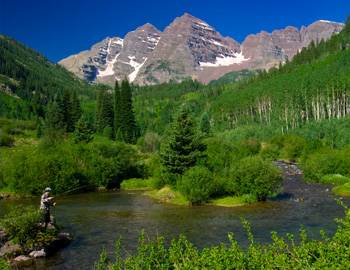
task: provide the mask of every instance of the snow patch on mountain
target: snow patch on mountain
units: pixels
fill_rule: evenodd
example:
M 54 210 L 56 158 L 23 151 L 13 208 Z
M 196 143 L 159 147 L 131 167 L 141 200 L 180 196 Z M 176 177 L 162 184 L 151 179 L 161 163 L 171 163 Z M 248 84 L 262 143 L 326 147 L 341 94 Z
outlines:
M 320 22 L 334 24 L 342 24 L 345 25 L 342 23 L 340 23 L 328 20 L 317 20 Z
M 217 41 L 212 39 L 213 40 L 210 40 L 211 43 L 217 46 L 223 47 L 227 47 L 225 45 Z
M 212 67 L 229 66 L 235 64 L 239 64 L 245 61 L 249 60 L 249 58 L 245 58 L 243 54 L 241 53 L 235 53 L 234 56 L 223 56 L 223 55 L 216 57 L 216 59 L 215 63 L 207 62 L 199 62 L 200 66 L 203 67 Z
M 116 39 L 118 40 L 113 40 L 113 44 L 117 44 L 123 46 L 123 39 L 119 38 Z
M 139 71 L 145 63 L 147 60 L 147 59 L 146 57 L 142 63 L 139 63 L 133 60 L 135 59 L 131 57 L 129 57 L 130 61 L 130 65 L 136 69 L 131 73 L 129 74 L 128 78 L 130 82 L 133 82 L 136 78 L 136 77 L 139 72 Z
M 117 61 L 118 58 L 120 54 L 117 54 L 114 59 L 113 59 L 110 61 L 107 60 L 107 65 L 106 69 L 102 71 L 100 70 L 98 70 L 97 78 L 98 77 L 103 77 L 107 76 L 114 75 L 114 65 Z
M 108 42 L 106 53 L 106 67 L 104 70 L 100 70 L 99 68 L 98 72 L 97 77 L 102 77 L 114 75 L 114 65 L 117 61 L 120 54 L 121 53 L 116 54 L 114 58 L 112 60 L 108 60 L 108 57 L 111 53 L 111 47 L 115 44 L 122 46 L 123 46 L 123 39 L 117 38 L 116 40 L 110 39 Z
M 196 21 L 195 24 L 200 27 L 206 30 L 210 30 L 210 31 L 214 30 L 213 28 L 206 23 L 202 22 Z

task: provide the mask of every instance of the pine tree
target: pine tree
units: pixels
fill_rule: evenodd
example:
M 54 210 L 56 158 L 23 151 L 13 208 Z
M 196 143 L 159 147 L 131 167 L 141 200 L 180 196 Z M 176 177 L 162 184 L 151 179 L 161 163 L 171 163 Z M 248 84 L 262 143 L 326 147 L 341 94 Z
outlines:
M 97 102 L 96 123 L 96 128 L 99 133 L 105 133 L 105 129 L 110 131 L 108 132 L 112 134 L 107 137 L 113 136 L 114 114 L 114 109 L 111 92 L 110 94 L 106 89 L 101 89 L 98 94 Z
M 81 142 L 85 143 L 89 143 L 93 138 L 93 130 L 89 123 L 82 117 L 81 117 L 77 123 L 75 128 L 74 135 L 74 141 L 77 143 L 81 143 Z
M 101 110 L 102 104 L 103 90 L 99 90 L 97 93 L 96 102 L 96 107 L 95 124 L 95 129 L 99 132 L 101 132 Z
M 72 104 L 71 95 L 69 91 L 67 90 L 65 90 L 62 97 L 61 104 L 63 112 L 64 118 L 64 122 L 66 125 L 66 131 L 69 132 L 73 132 L 75 127 L 72 116 Z
M 204 156 L 203 152 L 206 148 L 204 144 L 201 143 L 199 135 L 196 133 L 196 129 L 194 121 L 191 117 L 189 113 L 186 109 L 182 109 L 175 121 L 170 132 L 168 139 L 166 143 L 162 145 L 161 150 L 160 157 L 161 155 L 161 161 L 164 166 L 167 173 L 171 175 L 182 175 L 185 171 L 191 167 L 195 166 L 197 162 L 200 158 Z
M 74 127 L 74 129 L 78 122 L 81 117 L 82 113 L 82 109 L 81 108 L 79 99 L 76 92 L 74 91 L 71 98 L 71 121 Z
M 121 140 L 122 139 L 121 132 L 121 94 L 119 86 L 118 81 L 115 82 L 114 97 L 114 127 L 115 137 L 117 140 Z
M 62 111 L 59 106 L 59 102 L 55 101 L 48 106 L 48 110 L 46 116 L 46 120 L 45 124 L 46 128 L 50 129 L 57 130 L 65 131 L 66 126 L 64 120 L 64 115 Z
M 130 143 L 134 143 L 136 140 L 138 136 L 138 131 L 132 105 L 132 94 L 130 85 L 128 81 L 127 80 L 123 80 L 121 85 L 120 102 L 120 121 L 121 125 L 120 126 L 122 135 L 125 142 Z
M 209 135 L 210 133 L 210 122 L 208 113 L 204 112 L 202 116 L 200 122 L 200 128 L 201 132 L 205 134 L 205 135 Z

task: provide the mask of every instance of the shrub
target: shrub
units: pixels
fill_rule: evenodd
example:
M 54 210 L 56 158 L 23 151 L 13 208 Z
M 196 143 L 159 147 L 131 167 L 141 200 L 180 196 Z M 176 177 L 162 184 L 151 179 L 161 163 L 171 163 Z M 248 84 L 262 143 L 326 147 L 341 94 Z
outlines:
M 273 150 L 276 154 L 278 150 L 280 157 L 286 159 L 294 161 L 302 155 L 304 151 L 307 146 L 305 139 L 299 136 L 293 134 L 290 134 L 286 135 L 282 135 L 274 137 L 270 142 L 270 144 L 274 145 Z
M 138 178 L 144 176 L 139 172 L 143 170 L 137 164 L 138 159 L 136 151 L 133 147 L 120 142 L 100 142 L 98 143 L 93 143 L 87 146 L 88 154 L 84 161 L 90 166 L 87 169 L 87 175 L 93 185 L 97 186 L 101 186 L 109 188 L 119 187 L 120 184 L 123 179 Z
M 199 204 L 207 201 L 214 190 L 214 185 L 212 175 L 208 169 L 204 167 L 197 166 L 192 168 L 185 172 L 185 173 L 179 182 L 178 187 L 181 193 L 193 204 Z
M 46 230 L 39 224 L 42 220 L 42 216 L 41 211 L 31 206 L 29 207 L 20 206 L 12 208 L 8 214 L 2 219 L 0 223 L 1 227 L 5 229 L 6 232 L 9 236 L 11 241 L 20 244 L 23 248 L 28 249 L 32 249 L 41 248 L 52 242 L 57 234 L 57 230 L 55 229 Z
M 38 146 L 34 145 L 19 147 L 16 151 L 4 156 L 1 164 L 2 170 L 2 185 L 7 187 L 11 190 L 21 193 L 40 194 L 46 186 L 50 186 L 54 193 L 60 193 L 84 190 L 101 186 L 109 188 L 119 187 L 121 180 L 138 177 L 143 177 L 143 166 L 138 163 L 138 157 L 134 147 L 121 143 L 107 141 L 87 144 L 79 144 L 61 143 L 50 147 Z
M 264 161 L 261 157 L 256 156 L 254 157 L 248 157 L 241 160 L 232 168 L 231 173 L 231 178 L 227 186 L 228 189 L 227 192 L 237 195 L 251 194 L 255 196 L 259 200 L 265 200 L 267 196 L 273 194 L 280 187 L 282 180 L 281 172 L 274 166 L 268 161 Z
M 260 142 L 252 138 L 246 140 L 244 140 L 237 144 L 238 152 L 239 157 L 243 157 L 252 156 L 258 154 L 261 148 L 261 146 Z
M 0 258 L 0 269 L 5 270 L 10 270 L 10 266 L 9 265 L 4 259 Z
M 278 236 L 275 232 L 271 232 L 271 242 L 263 245 L 254 239 L 250 225 L 244 220 L 243 225 L 248 237 L 248 247 L 242 248 L 231 233 L 228 236 L 229 244 L 221 244 L 214 246 L 203 248 L 198 248 L 183 236 L 174 239 L 169 243 L 165 242 L 164 238 L 159 236 L 154 240 L 141 234 L 137 249 L 134 254 L 129 254 L 125 257 L 122 257 L 122 250 L 120 241 L 116 243 L 115 256 L 110 261 L 105 251 L 102 253 L 96 266 L 101 267 L 98 269 L 349 269 L 350 261 L 349 253 L 350 231 L 350 214 L 348 210 L 344 219 L 338 220 L 339 225 L 334 235 L 330 237 L 326 236 L 321 240 L 310 239 L 305 230 L 301 230 L 299 235 L 287 234 L 287 237 Z M 295 239 L 301 239 L 297 242 Z
M 301 156 L 306 146 L 306 142 L 305 139 L 295 135 L 288 135 L 284 137 L 284 146 L 282 152 L 282 157 L 286 159 L 294 161 Z
M 207 167 L 216 174 L 224 176 L 227 175 L 231 166 L 237 158 L 238 149 L 230 142 L 228 140 L 216 138 L 211 138 L 204 140 L 207 147 L 205 153 L 207 157 L 206 164 Z
M 348 177 L 346 177 L 340 174 L 327 174 L 329 175 L 325 175 L 321 178 L 320 183 L 328 184 L 339 185 L 341 185 L 350 182 L 350 178 Z
M 305 178 L 308 181 L 320 182 L 322 177 L 329 174 L 340 174 L 345 176 L 349 175 L 350 171 L 350 157 L 348 148 L 341 150 L 337 150 L 324 148 L 314 153 L 307 156 L 307 158 L 303 159 L 301 164 L 304 172 Z
M 148 132 L 142 137 L 140 137 L 137 143 L 140 147 L 141 151 L 146 152 L 152 153 L 158 151 L 160 147 L 160 143 L 161 139 L 159 135 L 156 133 L 152 132 Z
M 113 128 L 108 126 L 104 128 L 103 131 L 103 136 L 104 136 L 110 139 L 113 139 Z
M 129 190 L 148 189 L 153 187 L 154 183 L 154 179 L 143 179 L 131 178 L 133 179 L 124 180 L 121 184 L 121 189 Z
M 13 241 L 22 245 L 26 243 L 29 240 L 36 236 L 40 229 L 38 225 L 41 220 L 41 215 L 40 211 L 32 207 L 14 207 L 1 221 L 1 227 L 5 229 L 5 230 Z
M 344 196 L 349 197 L 350 195 L 350 182 L 344 184 L 343 185 L 337 186 L 332 189 L 333 193 L 334 193 L 340 196 Z
M 3 146 L 10 147 L 14 145 L 14 138 L 11 136 L 5 133 L 1 132 L 1 129 L 0 131 L 0 147 Z
M 278 146 L 274 144 L 266 143 L 262 145 L 260 152 L 261 157 L 268 160 L 276 160 L 278 159 L 280 154 L 280 150 Z

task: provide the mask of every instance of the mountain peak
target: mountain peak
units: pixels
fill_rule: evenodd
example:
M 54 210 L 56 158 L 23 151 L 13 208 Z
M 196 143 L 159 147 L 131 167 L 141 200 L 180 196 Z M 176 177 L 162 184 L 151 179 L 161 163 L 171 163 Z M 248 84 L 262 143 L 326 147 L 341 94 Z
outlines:
M 141 31 L 143 30 L 155 32 L 160 32 L 155 26 L 150 23 L 147 23 L 137 28 L 136 31 Z
M 181 81 L 185 78 L 192 77 L 204 82 L 215 79 L 229 72 L 245 69 L 266 69 L 293 57 L 300 49 L 309 45 L 311 41 L 324 40 L 341 31 L 343 24 L 325 20 L 320 20 L 300 29 L 290 26 L 270 32 L 262 31 L 255 35 L 248 35 L 242 44 L 229 37 L 224 37 L 209 24 L 189 13 L 185 13 L 178 17 L 162 32 L 150 23 L 145 24 L 130 32 L 122 39 L 115 37 L 106 39 L 94 45 L 88 50 L 64 59 L 60 63 L 79 76 L 87 80 L 113 84 L 115 80 L 119 80 L 127 76 L 130 81 L 139 84 L 152 84 L 165 82 L 171 80 Z
M 319 20 L 313 23 L 322 23 L 333 24 L 340 25 L 344 25 L 344 23 L 339 23 L 334 21 L 319 19 L 321 20 Z

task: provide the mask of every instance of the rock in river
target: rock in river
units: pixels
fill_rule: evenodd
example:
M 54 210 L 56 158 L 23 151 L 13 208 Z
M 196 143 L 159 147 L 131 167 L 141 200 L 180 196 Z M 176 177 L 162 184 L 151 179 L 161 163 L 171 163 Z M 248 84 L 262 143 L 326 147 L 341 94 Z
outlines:
M 34 261 L 33 260 L 31 257 L 23 255 L 17 257 L 12 261 L 11 266 L 16 269 L 17 268 L 27 267 L 32 265 Z
M 1 247 L 0 252 L 0 257 L 7 257 L 9 258 L 14 257 L 17 255 L 21 254 L 23 251 L 20 245 L 11 243 L 12 242 L 7 242 Z
M 33 258 L 35 258 L 46 257 L 46 253 L 44 249 L 39 250 L 30 252 L 29 256 Z

